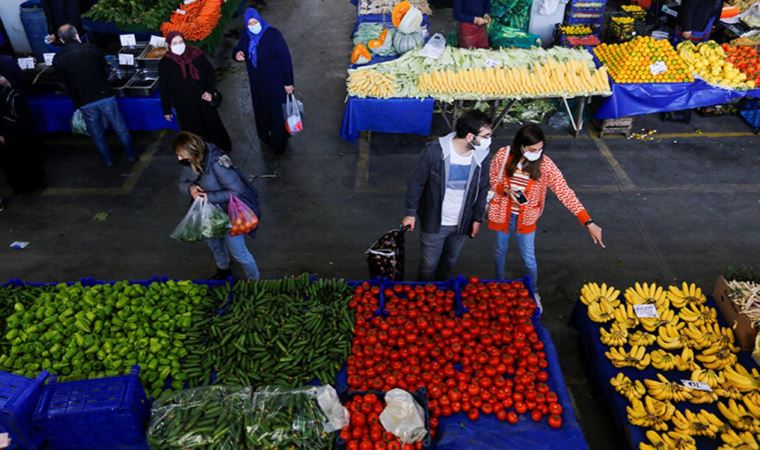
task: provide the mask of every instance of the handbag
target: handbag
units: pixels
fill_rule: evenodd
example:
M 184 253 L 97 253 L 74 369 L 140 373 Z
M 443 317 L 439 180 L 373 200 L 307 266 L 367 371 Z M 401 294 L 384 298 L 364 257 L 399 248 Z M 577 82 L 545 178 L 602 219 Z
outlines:
M 506 146 L 506 152 L 505 157 L 501 165 L 498 179 L 496 184 L 500 184 L 503 180 L 505 167 L 509 157 L 511 149 L 510 146 Z M 491 189 L 488 190 L 487 196 L 486 213 L 490 206 L 491 201 L 495 197 L 496 193 Z

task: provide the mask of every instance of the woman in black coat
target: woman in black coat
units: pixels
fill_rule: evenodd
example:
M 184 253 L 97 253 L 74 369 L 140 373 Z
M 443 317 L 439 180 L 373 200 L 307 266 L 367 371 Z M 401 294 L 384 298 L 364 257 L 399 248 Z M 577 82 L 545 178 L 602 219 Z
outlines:
M 215 76 L 213 67 L 200 49 L 185 44 L 183 35 L 178 32 L 170 32 L 166 39 L 169 50 L 159 63 L 159 74 L 160 92 L 163 112 L 167 121 L 172 121 L 172 106 L 176 111 L 181 130 L 191 132 L 200 136 L 206 141 L 210 142 L 227 152 L 231 151 L 232 146 L 230 138 L 216 108 L 211 104 L 215 90 Z
M 286 95 L 294 92 L 294 78 L 291 56 L 287 45 L 280 31 L 266 23 L 254 8 L 248 8 L 245 13 L 245 27 L 238 42 L 233 51 L 233 58 L 239 62 L 246 62 L 258 135 L 261 140 L 270 145 L 276 153 L 283 153 L 287 145 L 289 135 L 285 129 L 283 105 L 286 101 Z

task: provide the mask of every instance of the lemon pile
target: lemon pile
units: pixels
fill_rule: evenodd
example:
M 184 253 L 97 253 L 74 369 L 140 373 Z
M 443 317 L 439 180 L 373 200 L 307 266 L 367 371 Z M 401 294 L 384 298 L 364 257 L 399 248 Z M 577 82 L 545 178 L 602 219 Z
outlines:
M 751 80 L 747 81 L 747 76 L 732 64 L 725 60 L 726 56 L 725 51 L 714 41 L 709 41 L 696 45 L 690 41 L 685 41 L 678 44 L 677 48 L 680 56 L 689 67 L 689 69 L 710 84 L 730 89 L 751 89 L 755 87 L 755 82 Z

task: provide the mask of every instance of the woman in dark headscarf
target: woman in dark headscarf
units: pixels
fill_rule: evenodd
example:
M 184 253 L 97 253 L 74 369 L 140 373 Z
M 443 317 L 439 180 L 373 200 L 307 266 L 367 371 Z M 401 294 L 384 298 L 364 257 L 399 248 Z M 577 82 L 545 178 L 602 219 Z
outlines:
M 233 50 L 233 58 L 239 62 L 246 61 L 256 123 L 259 138 L 271 146 L 276 153 L 284 152 L 289 136 L 285 128 L 282 104 L 286 102 L 286 95 L 294 92 L 294 78 L 291 57 L 288 47 L 280 31 L 266 23 L 254 8 L 248 8 L 245 13 L 245 28 L 238 43 Z
M 172 106 L 176 111 L 181 130 L 191 132 L 200 136 L 227 152 L 231 151 L 231 140 L 215 106 L 212 106 L 215 89 L 215 79 L 214 68 L 200 49 L 186 45 L 182 34 L 178 32 L 171 32 L 165 37 L 169 50 L 159 63 L 160 91 L 163 111 L 167 121 L 172 120 Z
M 0 167 L 14 192 L 19 193 L 27 193 L 44 187 L 44 172 L 37 146 L 38 139 L 35 135 L 32 116 L 27 107 L 25 98 L 15 88 L 8 79 L 0 74 Z

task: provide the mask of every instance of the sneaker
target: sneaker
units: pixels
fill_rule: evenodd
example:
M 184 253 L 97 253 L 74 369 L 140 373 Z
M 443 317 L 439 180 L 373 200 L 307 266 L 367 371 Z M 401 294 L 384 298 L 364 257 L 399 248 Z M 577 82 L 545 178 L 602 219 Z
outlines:
M 221 269 L 217 268 L 217 270 L 215 274 L 209 279 L 214 280 L 225 280 L 230 277 L 232 276 L 232 274 L 231 270 L 227 269 Z
M 543 309 L 541 301 L 541 298 L 539 294 L 535 293 L 534 295 L 536 304 L 538 310 L 539 316 L 542 314 Z

